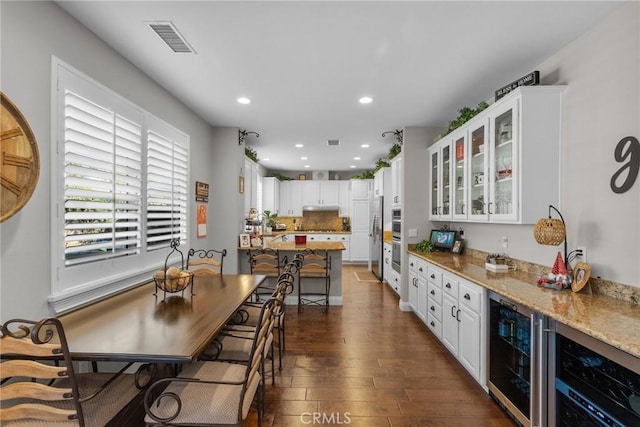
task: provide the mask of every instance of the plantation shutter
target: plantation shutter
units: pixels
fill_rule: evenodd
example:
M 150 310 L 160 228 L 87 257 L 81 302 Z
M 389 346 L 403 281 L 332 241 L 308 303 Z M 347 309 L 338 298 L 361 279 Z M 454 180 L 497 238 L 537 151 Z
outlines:
M 155 131 L 152 123 L 147 133 L 147 215 L 146 232 L 147 250 L 151 251 L 162 248 L 168 248 L 171 240 L 178 239 L 181 244 L 185 244 L 187 237 L 188 155 L 188 146 L 183 137 L 170 135 L 172 132 Z
M 142 128 L 140 124 L 119 115 L 110 109 L 97 104 L 67 89 L 64 94 L 64 245 L 65 265 L 69 266 L 139 253 L 141 245 L 142 203 Z

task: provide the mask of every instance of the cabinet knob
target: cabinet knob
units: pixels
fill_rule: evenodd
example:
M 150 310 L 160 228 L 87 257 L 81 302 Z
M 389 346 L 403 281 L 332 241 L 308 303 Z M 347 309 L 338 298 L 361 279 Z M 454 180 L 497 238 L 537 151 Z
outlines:
M 433 306 L 430 307 L 431 311 L 435 311 L 435 307 Z
M 456 310 L 456 306 L 455 305 L 451 307 L 451 315 L 452 317 L 456 317 L 455 313 L 453 312 Z
M 422 272 L 423 270 L 422 266 L 421 268 L 420 266 L 419 271 Z
M 445 286 L 446 288 L 451 289 L 451 285 L 448 281 Z
M 471 298 L 469 294 L 467 292 L 464 296 L 464 297 L 466 300 L 470 300 Z
M 435 279 L 435 275 L 433 274 L 432 274 L 429 276 L 433 279 Z
M 431 290 L 430 293 L 431 295 L 435 295 L 435 291 L 433 290 Z
M 435 325 L 433 321 L 430 322 L 430 323 L 432 327 L 435 327 Z
M 411 262 L 410 265 L 412 268 L 414 266 L 413 262 Z

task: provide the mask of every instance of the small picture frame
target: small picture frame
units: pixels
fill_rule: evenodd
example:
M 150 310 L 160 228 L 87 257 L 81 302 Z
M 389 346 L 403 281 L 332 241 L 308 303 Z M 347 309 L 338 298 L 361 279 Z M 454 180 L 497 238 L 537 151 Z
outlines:
M 241 176 L 239 178 L 239 193 L 242 194 L 244 193 L 245 187 L 244 178 L 245 177 Z
M 299 180 L 306 180 L 307 178 L 306 174 L 299 174 L 298 177 Z
M 462 240 L 458 239 L 456 241 L 455 239 L 453 246 L 451 250 L 453 254 L 461 254 L 463 253 L 464 245 Z
M 239 237 L 239 247 L 242 248 L 249 248 L 251 247 L 250 240 L 250 235 L 248 234 L 240 234 Z
M 263 245 L 263 240 L 261 236 L 257 235 L 250 239 L 250 243 L 251 247 L 262 247 Z
M 590 266 L 586 263 L 580 262 L 576 264 L 573 273 L 573 280 L 571 286 L 573 292 L 578 292 L 584 288 L 587 284 L 589 280 L 591 271 Z

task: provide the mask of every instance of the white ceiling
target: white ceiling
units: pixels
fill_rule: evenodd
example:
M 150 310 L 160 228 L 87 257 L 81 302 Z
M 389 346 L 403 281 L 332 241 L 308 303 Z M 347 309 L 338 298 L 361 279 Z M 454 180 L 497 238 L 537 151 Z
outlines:
M 457 110 L 491 98 L 495 90 L 532 71 L 536 66 L 603 19 L 621 3 L 607 1 L 529 2 L 343 1 L 253 1 L 57 1 L 59 5 L 213 126 L 235 127 L 260 133 L 260 138 L 249 135 L 246 144 L 256 150 L 265 168 L 282 171 L 319 170 L 348 171 L 353 164 L 359 169 L 373 169 L 376 159 L 386 156 L 394 140 L 392 135 L 382 138 L 382 132 L 410 126 L 445 126 L 457 116 Z M 198 54 L 175 54 L 147 25 L 155 21 L 171 21 Z M 357 100 L 364 95 L 373 97 L 373 104 L 361 105 Z M 240 105 L 235 100 L 242 95 L 252 99 L 251 105 Z M 327 139 L 340 139 L 340 147 L 327 147 Z M 367 150 L 359 147 L 365 143 L 372 145 Z M 293 148 L 296 143 L 304 144 L 304 148 Z

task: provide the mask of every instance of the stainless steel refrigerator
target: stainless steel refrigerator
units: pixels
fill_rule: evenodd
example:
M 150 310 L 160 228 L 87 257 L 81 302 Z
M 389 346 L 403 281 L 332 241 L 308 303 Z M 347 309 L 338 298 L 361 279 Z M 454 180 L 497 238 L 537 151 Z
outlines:
M 370 234 L 369 238 L 370 244 L 370 269 L 377 277 L 381 282 L 383 279 L 383 227 L 384 221 L 383 214 L 384 210 L 383 195 L 374 197 L 371 205 Z

